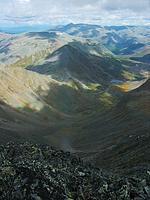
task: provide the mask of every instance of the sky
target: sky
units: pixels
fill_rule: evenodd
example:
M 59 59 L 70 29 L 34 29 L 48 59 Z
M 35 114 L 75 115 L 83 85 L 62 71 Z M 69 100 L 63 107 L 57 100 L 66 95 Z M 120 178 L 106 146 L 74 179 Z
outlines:
M 105 25 L 150 25 L 150 0 L 0 0 L 0 27 L 27 26 L 44 25 L 54 25 L 72 23 L 85 23 Z

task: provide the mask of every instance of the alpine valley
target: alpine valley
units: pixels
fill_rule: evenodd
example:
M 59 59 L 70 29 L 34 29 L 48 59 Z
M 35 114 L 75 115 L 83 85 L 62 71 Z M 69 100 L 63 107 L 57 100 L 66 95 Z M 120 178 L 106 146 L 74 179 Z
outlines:
M 149 77 L 150 71 L 150 26 L 104 26 L 84 24 L 69 24 L 56 27 L 44 32 L 31 32 L 15 34 L 0 32 L 0 143 L 5 144 L 11 141 L 17 143 L 28 141 L 40 144 L 47 144 L 71 152 L 80 156 L 83 160 L 92 162 L 98 167 L 115 171 L 129 171 L 133 169 L 138 169 L 149 166 L 150 160 L 150 81 Z

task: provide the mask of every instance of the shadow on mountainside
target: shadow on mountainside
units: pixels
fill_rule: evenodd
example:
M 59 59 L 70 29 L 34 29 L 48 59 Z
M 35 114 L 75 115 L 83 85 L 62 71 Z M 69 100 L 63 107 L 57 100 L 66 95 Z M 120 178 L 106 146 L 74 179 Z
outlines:
M 105 85 L 103 86 L 108 86 L 108 82 L 109 82 L 114 79 L 125 80 L 126 80 L 125 76 L 123 75 L 125 71 L 126 72 L 131 73 L 124 60 L 119 59 L 116 57 L 106 52 L 100 52 L 100 50 L 99 49 L 97 53 L 93 46 L 91 48 L 90 43 L 86 46 L 82 44 L 79 42 L 71 42 L 63 46 L 52 53 L 48 55 L 43 63 L 35 66 L 28 66 L 27 68 L 28 70 L 37 72 L 41 74 L 49 75 L 53 78 L 60 81 L 67 80 L 70 78 L 73 78 L 78 80 L 82 82 L 99 83 Z M 135 73 L 138 78 L 139 74 L 136 70 L 135 70 L 134 74 Z M 132 64 L 131 60 L 128 64 L 130 67 Z M 95 51 L 95 55 L 90 51 Z M 97 45 L 95 48 L 98 48 Z

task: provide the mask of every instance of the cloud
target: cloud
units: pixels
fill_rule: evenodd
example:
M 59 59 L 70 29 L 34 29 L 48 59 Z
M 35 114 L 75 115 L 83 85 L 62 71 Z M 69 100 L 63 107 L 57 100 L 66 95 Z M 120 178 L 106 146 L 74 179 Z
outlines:
M 144 11 L 148 9 L 149 9 L 150 3 L 150 1 L 148 0 L 125 0 L 127 1 L 119 0 L 104 0 L 103 2 L 103 6 L 105 9 L 112 10 L 122 10 L 126 9 L 131 10 L 135 12 Z
M 42 23 L 48 24 L 52 24 L 67 23 L 72 22 L 79 23 L 83 22 L 89 23 L 112 24 L 150 24 L 150 20 L 144 20 L 146 19 L 150 19 L 150 0 L 0 0 L 0 24 L 5 23 L 5 18 L 12 23 L 16 23 L 21 25 L 24 24 L 44 24 Z M 27 19 L 28 15 L 30 17 Z

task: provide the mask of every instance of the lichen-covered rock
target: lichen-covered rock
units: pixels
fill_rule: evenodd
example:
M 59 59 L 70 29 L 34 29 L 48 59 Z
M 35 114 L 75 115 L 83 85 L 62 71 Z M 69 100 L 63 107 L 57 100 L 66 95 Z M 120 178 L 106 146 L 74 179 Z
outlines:
M 64 200 L 134 200 L 150 200 L 150 174 L 148 170 L 146 177 L 122 177 L 104 172 L 102 170 L 93 167 L 89 164 L 85 163 L 77 157 L 67 152 L 60 151 L 45 145 L 38 145 L 30 143 L 25 143 L 16 145 L 12 143 L 10 143 L 4 146 L 0 146 L 0 200 Z

